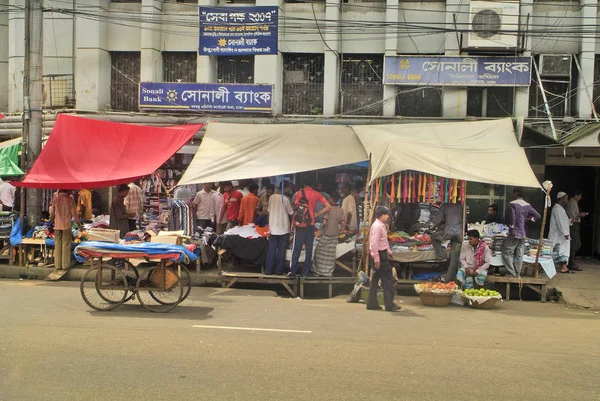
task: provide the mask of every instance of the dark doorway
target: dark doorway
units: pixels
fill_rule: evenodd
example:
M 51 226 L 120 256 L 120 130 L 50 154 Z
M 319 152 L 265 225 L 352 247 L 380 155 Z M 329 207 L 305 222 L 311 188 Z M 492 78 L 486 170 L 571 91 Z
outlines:
M 554 204 L 556 195 L 559 191 L 563 191 L 571 195 L 574 190 L 579 189 L 583 190 L 584 194 L 579 206 L 581 211 L 590 213 L 590 215 L 582 220 L 581 227 L 581 233 L 582 247 L 578 254 L 581 257 L 594 257 L 594 221 L 595 201 L 596 171 L 594 167 L 546 166 L 545 173 L 545 180 L 551 180 L 553 184 L 552 197 L 552 203 Z M 548 232 L 549 220 L 545 231 Z M 548 220 L 550 217 L 550 209 L 549 211 Z

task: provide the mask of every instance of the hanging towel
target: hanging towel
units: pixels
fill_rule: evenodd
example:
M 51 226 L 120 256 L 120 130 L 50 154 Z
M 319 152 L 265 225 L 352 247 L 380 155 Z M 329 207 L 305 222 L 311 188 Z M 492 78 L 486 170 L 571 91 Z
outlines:
M 450 179 L 446 178 L 444 180 L 444 190 L 445 192 L 444 203 L 449 203 L 450 195 L 449 197 L 450 185 Z
M 407 171 L 404 175 L 403 180 L 403 190 L 402 195 L 403 203 L 407 203 L 408 193 L 408 177 L 409 175 Z
M 417 179 L 416 172 L 413 172 L 412 175 L 413 175 L 411 193 L 411 203 L 415 203 L 415 202 L 417 195 L 417 187 L 416 189 Z
M 390 195 L 391 203 L 393 204 L 395 200 L 396 191 L 395 188 L 395 176 L 396 175 L 392 174 L 391 179 L 391 190 Z

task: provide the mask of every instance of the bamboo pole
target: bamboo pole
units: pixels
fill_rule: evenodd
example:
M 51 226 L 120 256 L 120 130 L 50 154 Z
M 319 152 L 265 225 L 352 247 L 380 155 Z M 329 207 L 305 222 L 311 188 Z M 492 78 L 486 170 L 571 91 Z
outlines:
M 364 232 L 363 241 L 363 248 L 361 257 L 361 261 L 364 268 L 365 273 L 369 274 L 369 260 L 368 256 L 369 252 L 369 244 L 368 240 L 369 236 L 369 230 L 366 229 L 368 220 L 368 215 L 370 212 L 369 208 L 370 202 L 370 197 L 372 196 L 371 183 L 372 166 L 371 165 L 371 155 L 369 155 L 369 162 L 368 167 L 367 178 L 365 188 L 365 198 L 363 208 L 363 224 L 361 230 L 365 231 Z
M 466 232 L 466 226 L 467 224 L 466 220 L 467 202 L 466 203 L 467 195 L 467 181 L 464 181 L 464 191 L 463 189 L 464 195 L 464 199 L 461 199 L 463 203 L 463 207 L 462 226 L 462 233 L 461 244 L 464 239 Z
M 541 229 L 539 240 L 538 248 L 536 253 L 536 257 L 534 267 L 534 276 L 538 278 L 539 272 L 539 264 L 538 264 L 541 251 L 543 244 L 544 235 L 545 227 L 547 219 L 548 205 L 550 201 L 550 189 L 546 193 L 545 201 L 544 210 Z

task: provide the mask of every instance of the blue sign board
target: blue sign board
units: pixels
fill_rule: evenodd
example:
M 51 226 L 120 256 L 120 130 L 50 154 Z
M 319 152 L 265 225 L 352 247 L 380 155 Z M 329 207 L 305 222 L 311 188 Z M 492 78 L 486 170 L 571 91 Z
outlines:
M 422 57 L 418 56 L 385 56 L 383 84 L 421 86 L 427 85 L 442 86 L 529 86 L 531 74 L 531 57 L 492 57 L 458 56 L 451 57 L 429 56 Z
M 278 8 L 273 6 L 262 6 L 260 7 L 200 7 L 200 18 L 199 55 L 226 55 L 230 56 L 253 55 L 261 55 L 278 54 Z
M 139 88 L 139 109 L 151 109 L 220 112 L 270 113 L 272 106 L 272 85 L 240 84 L 171 83 L 156 82 L 141 82 Z

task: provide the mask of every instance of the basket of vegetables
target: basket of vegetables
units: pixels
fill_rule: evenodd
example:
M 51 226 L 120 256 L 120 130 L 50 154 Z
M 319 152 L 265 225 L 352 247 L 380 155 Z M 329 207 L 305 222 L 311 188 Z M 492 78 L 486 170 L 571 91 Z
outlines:
M 457 287 L 454 282 L 444 283 L 439 282 L 437 283 L 429 283 L 415 284 L 414 287 L 422 302 L 426 306 L 442 307 L 447 306 L 450 304 L 452 297 L 457 291 Z
M 478 289 L 470 289 L 462 291 L 462 297 L 467 301 L 467 305 L 473 308 L 478 309 L 490 309 L 494 308 L 497 303 L 501 301 L 502 297 L 497 291 L 482 288 Z

